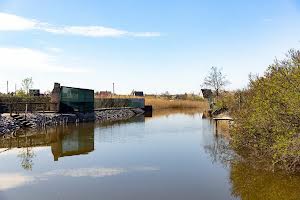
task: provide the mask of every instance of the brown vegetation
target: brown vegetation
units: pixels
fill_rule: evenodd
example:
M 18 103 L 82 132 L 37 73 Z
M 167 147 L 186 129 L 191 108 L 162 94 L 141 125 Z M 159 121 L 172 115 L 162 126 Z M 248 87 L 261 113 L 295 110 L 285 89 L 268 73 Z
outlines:
M 206 101 L 202 100 L 190 100 L 170 99 L 159 97 L 146 97 L 145 100 L 145 104 L 148 105 L 152 105 L 154 110 L 165 109 L 187 109 L 187 108 L 191 109 L 191 108 L 204 110 L 207 109 L 208 109 L 208 104 Z

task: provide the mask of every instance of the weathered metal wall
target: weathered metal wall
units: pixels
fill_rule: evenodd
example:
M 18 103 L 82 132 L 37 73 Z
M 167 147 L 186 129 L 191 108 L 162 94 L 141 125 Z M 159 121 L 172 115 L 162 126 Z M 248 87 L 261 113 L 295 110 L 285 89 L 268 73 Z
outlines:
M 106 108 L 119 107 L 123 107 L 140 108 L 144 108 L 145 106 L 145 102 L 144 98 L 103 98 L 99 99 L 95 99 L 94 105 L 95 103 L 95 109 L 100 108 Z
M 82 112 L 93 112 L 94 108 L 94 92 L 93 90 L 74 88 L 62 86 L 61 88 L 60 95 L 60 112 L 71 112 L 75 111 Z

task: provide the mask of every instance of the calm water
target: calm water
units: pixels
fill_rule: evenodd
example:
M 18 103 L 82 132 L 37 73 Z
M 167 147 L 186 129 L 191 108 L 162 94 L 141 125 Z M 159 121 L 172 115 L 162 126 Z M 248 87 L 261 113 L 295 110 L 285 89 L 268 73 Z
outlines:
M 223 138 L 214 136 L 214 127 L 208 119 L 202 119 L 202 113 L 186 113 L 157 113 L 151 118 L 146 118 L 142 116 L 126 122 L 111 124 L 83 124 L 78 126 L 58 127 L 36 137 L 22 138 L 0 142 L 0 200 L 55 200 L 62 199 L 78 200 L 111 199 L 134 200 L 161 199 L 165 200 L 188 199 L 220 200 L 233 199 L 281 199 L 300 199 L 300 177 L 268 173 L 250 168 L 242 163 L 229 164 L 227 161 L 229 157 L 227 143 Z M 15 148 L 6 151 L 6 147 L 25 147 L 23 148 Z

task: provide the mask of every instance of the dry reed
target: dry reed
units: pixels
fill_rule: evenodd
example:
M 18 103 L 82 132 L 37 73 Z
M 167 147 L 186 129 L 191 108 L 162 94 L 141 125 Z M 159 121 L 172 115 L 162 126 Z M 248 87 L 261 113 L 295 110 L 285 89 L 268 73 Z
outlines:
M 145 104 L 148 105 L 152 105 L 152 106 L 154 110 L 163 109 L 184 109 L 188 108 L 190 109 L 192 108 L 204 110 L 208 108 L 208 104 L 206 101 L 192 100 L 172 100 L 161 98 L 154 98 L 146 97 L 145 100 Z

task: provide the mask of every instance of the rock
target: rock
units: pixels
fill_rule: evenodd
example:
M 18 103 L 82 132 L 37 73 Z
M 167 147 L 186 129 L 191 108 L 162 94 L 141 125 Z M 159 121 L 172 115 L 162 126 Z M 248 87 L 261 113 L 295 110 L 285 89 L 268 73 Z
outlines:
M 70 114 L 48 113 L 28 113 L 26 116 L 26 122 L 31 128 L 36 129 L 45 128 L 43 127 L 49 126 L 64 125 L 62 124 L 72 123 L 93 121 L 102 122 L 107 121 L 111 121 L 126 120 L 132 117 L 143 113 L 143 109 L 112 109 L 110 110 L 96 111 L 92 113 L 82 113 Z M 21 129 L 22 124 L 17 120 L 8 115 L 0 115 L 0 137 L 6 137 L 10 136 L 14 133 L 13 135 L 17 134 Z

